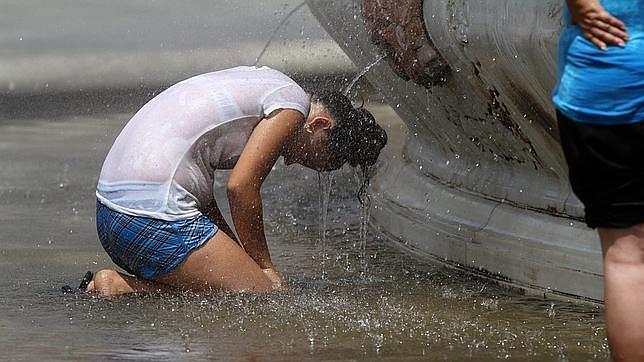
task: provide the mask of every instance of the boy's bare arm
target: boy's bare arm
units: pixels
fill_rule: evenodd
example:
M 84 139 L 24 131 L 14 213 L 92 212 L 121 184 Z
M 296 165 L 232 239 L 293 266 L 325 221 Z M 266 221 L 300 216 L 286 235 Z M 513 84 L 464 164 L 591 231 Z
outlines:
M 246 252 L 263 269 L 274 269 L 266 241 L 264 232 L 262 203 L 260 189 L 263 182 L 279 157 L 285 144 L 296 128 L 302 128 L 303 115 L 295 110 L 285 109 L 273 116 L 263 120 L 256 126 L 247 143 L 228 180 L 228 197 L 233 221 L 238 237 Z

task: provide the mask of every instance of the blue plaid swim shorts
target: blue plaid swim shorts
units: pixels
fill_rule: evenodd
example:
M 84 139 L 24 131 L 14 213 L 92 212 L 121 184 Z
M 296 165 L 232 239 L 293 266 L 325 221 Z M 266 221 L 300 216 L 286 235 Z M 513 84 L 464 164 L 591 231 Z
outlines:
M 169 221 L 128 215 L 111 209 L 97 201 L 96 206 L 96 220 L 99 239 L 103 247 L 114 263 L 129 273 L 141 278 L 151 280 L 159 277 L 171 271 L 180 265 L 192 251 L 200 247 L 213 237 L 219 228 L 205 216 L 201 215 L 190 219 L 175 221 Z

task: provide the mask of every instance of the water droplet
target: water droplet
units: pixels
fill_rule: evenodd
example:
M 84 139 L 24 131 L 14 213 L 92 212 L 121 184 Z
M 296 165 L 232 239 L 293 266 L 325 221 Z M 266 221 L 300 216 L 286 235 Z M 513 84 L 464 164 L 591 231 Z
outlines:
M 548 317 L 552 318 L 556 316 L 555 308 L 555 304 L 553 303 L 552 302 L 547 310 L 547 313 Z

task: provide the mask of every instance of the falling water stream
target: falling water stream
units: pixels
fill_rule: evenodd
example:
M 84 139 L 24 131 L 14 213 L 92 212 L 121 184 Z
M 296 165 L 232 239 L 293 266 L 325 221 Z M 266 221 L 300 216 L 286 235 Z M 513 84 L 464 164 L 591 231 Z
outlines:
M 357 242 L 353 242 L 354 249 L 358 251 L 358 257 L 360 264 L 360 276 L 364 278 L 367 274 L 368 264 L 367 239 L 370 214 L 371 198 L 368 193 L 368 189 L 370 178 L 369 170 L 364 171 L 361 167 L 359 171 L 356 172 L 359 186 L 358 195 L 358 200 L 360 204 L 359 229 Z M 330 259 L 327 250 L 327 245 L 326 236 L 328 224 L 328 215 L 331 190 L 333 179 L 331 172 L 318 172 L 319 203 L 320 211 L 320 234 L 319 238 L 321 246 L 321 279 L 327 279 L 326 262 Z
M 258 55 L 255 60 L 254 66 L 258 65 L 261 59 L 268 48 L 273 41 L 278 32 L 282 27 L 287 22 L 290 17 L 306 5 L 306 2 L 302 2 L 287 13 L 286 15 L 274 29 L 271 35 Z
M 358 197 L 361 205 L 360 212 L 360 224 L 358 244 L 353 246 L 358 248 L 361 268 L 360 274 L 363 279 L 366 275 L 368 266 L 367 241 L 367 232 L 369 220 L 371 203 L 371 199 L 368 193 L 368 187 L 371 176 L 370 169 L 361 169 L 357 172 L 361 189 L 358 190 Z M 370 70 L 384 58 L 384 55 L 379 55 L 373 62 L 369 64 L 360 71 L 344 89 L 342 92 L 345 96 L 348 96 L 350 92 L 361 78 L 365 76 Z
M 321 279 L 327 279 L 326 263 L 329 258 L 327 251 L 326 239 L 327 221 L 329 203 L 332 183 L 332 176 L 331 172 L 318 172 L 319 199 L 320 211 L 320 233 L 321 255 Z
M 368 189 L 370 178 L 367 170 L 361 170 L 358 183 L 359 182 L 361 186 L 359 191 L 360 211 L 360 222 L 359 241 L 358 245 L 359 249 L 359 256 L 361 267 L 361 277 L 366 277 L 367 273 L 369 257 L 367 250 L 367 238 L 371 204 L 371 197 Z

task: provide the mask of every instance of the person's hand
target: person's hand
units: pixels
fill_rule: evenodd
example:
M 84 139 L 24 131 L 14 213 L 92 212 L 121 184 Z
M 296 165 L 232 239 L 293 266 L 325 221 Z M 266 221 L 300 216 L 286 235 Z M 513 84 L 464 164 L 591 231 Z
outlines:
M 623 47 L 629 38 L 626 32 L 626 28 L 624 23 L 607 12 L 599 2 L 599 0 L 567 0 L 572 22 L 580 27 L 583 35 L 590 41 L 600 49 L 606 50 L 608 45 L 617 45 Z
M 264 273 L 269 279 L 273 284 L 273 289 L 276 290 L 286 290 L 287 286 L 277 271 L 273 268 L 272 268 L 261 269 Z

